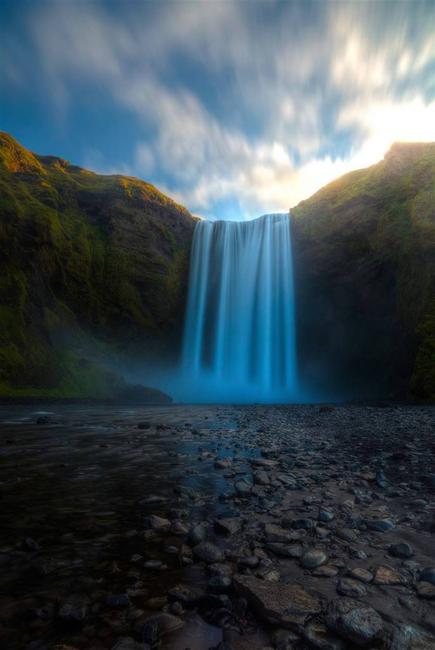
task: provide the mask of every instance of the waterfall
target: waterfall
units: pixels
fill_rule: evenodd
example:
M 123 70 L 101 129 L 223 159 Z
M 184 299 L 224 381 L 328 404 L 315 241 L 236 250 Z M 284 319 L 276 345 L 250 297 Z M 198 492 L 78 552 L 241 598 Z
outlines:
M 195 229 L 191 255 L 191 263 L 182 355 L 182 374 L 184 378 L 180 396 L 184 401 L 199 402 L 269 402 L 290 401 L 295 394 L 297 379 L 295 339 L 294 294 L 289 214 L 269 214 L 248 222 L 218 221 L 199 221 Z

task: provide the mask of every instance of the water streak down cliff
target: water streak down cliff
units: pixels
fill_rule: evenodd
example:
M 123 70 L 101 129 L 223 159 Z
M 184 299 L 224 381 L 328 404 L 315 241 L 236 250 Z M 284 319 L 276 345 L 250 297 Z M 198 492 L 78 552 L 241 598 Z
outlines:
M 180 396 L 182 400 L 195 401 L 268 402 L 291 401 L 295 396 L 297 380 L 295 338 L 294 295 L 290 224 L 288 214 L 270 214 L 248 222 L 216 221 L 201 221 L 196 225 L 191 256 L 191 265 L 182 359 L 184 381 Z

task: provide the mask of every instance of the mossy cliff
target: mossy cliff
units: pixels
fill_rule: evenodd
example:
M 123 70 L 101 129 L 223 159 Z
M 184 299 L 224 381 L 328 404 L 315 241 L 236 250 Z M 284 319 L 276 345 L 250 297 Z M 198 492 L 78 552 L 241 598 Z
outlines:
M 299 351 L 301 373 L 307 383 L 328 387 L 332 393 L 337 389 L 349 395 L 372 395 L 435 400 L 435 143 L 407 144 L 394 144 L 382 161 L 371 167 L 348 174 L 327 185 L 314 195 L 291 210 L 296 275 Z
M 35 155 L 21 146 L 8 134 L 0 133 L 0 243 L 1 259 L 0 294 L 0 395 L 35 395 L 107 397 L 118 388 L 119 376 L 101 368 L 98 359 L 122 359 L 139 349 L 145 358 L 153 349 L 168 353 L 168 341 L 175 341 L 185 294 L 189 251 L 195 221 L 186 209 L 175 203 L 152 186 L 135 178 L 99 175 L 73 165 L 57 157 Z

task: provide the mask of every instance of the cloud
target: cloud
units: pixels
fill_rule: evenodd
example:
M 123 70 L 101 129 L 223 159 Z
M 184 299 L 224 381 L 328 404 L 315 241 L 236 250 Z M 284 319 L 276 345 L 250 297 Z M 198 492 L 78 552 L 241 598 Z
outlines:
M 66 110 L 89 92 L 93 99 L 99 91 L 137 120 L 138 130 L 129 162 L 118 166 L 158 184 L 193 210 L 213 216 L 223 200 L 237 200 L 244 215 L 287 209 L 339 174 L 379 160 L 394 140 L 435 140 L 433 123 L 435 83 L 435 36 L 431 28 L 435 15 L 434 3 L 342 2 L 307 2 L 201 2 L 123 3 L 122 7 L 103 2 L 41 3 L 26 14 L 26 32 L 40 84 L 54 110 Z M 15 82 L 34 73 L 28 59 L 10 54 L 5 63 Z M 98 168 L 113 168 L 98 157 Z

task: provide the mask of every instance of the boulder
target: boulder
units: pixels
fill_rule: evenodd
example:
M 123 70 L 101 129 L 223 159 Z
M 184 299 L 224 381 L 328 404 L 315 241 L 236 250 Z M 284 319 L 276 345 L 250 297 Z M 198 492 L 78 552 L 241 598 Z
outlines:
M 263 581 L 252 576 L 237 575 L 234 579 L 234 585 L 238 593 L 247 599 L 250 604 L 260 617 L 272 624 L 287 628 L 303 626 L 311 616 L 321 613 L 321 601 L 298 584 L 285 584 Z

